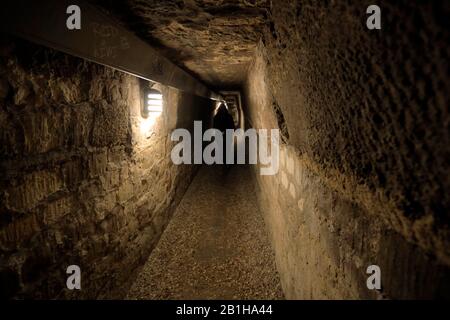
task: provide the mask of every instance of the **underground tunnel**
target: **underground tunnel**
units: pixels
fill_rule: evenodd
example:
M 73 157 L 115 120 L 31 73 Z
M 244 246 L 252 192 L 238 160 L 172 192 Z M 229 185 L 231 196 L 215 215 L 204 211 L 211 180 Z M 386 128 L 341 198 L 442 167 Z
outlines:
M 235 0 L 145 0 L 35 1 L 17 0 L 2 2 L 0 52 L 0 294 L 3 299 L 137 299 L 224 300 L 450 299 L 449 100 L 449 1 L 389 1 Z M 379 19 L 380 24 L 371 29 L 369 19 Z

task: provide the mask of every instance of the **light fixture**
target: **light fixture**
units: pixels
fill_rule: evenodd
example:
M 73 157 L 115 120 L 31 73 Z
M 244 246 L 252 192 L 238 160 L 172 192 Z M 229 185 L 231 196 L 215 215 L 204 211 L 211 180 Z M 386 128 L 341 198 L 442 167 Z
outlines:
M 145 94 L 145 104 L 144 108 L 145 110 L 145 114 L 146 114 L 153 118 L 159 117 L 163 110 L 163 97 L 160 91 L 156 90 L 158 89 L 150 88 L 152 89 L 147 90 Z

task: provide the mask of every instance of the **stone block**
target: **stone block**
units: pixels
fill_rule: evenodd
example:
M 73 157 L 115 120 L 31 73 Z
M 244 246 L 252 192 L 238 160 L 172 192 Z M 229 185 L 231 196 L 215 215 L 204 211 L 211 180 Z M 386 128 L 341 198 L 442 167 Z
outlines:
M 19 119 L 21 128 L 23 133 L 24 143 L 24 150 L 26 154 L 44 153 L 54 149 L 64 147 L 69 135 L 69 125 L 70 117 L 66 110 L 62 111 L 40 112 L 30 112 L 20 115 Z
M 50 171 L 44 170 L 31 173 L 25 176 L 22 183 L 16 186 L 11 187 L 6 190 L 6 207 L 11 210 L 22 212 L 32 209 L 39 204 L 39 202 L 45 199 L 52 194 L 60 190 L 63 186 L 63 182 L 60 175 L 55 171 Z
M 125 162 L 123 162 L 120 171 L 120 177 L 121 181 L 125 181 L 129 176 L 129 168 L 127 163 Z
M 100 77 L 94 77 L 94 78 L 91 82 L 89 92 L 89 100 L 93 102 L 95 102 L 99 101 L 103 99 L 105 95 L 105 80 Z
M 115 104 L 109 105 L 104 101 L 97 106 L 96 106 L 94 114 L 94 121 L 91 138 L 91 144 L 94 146 L 112 146 L 126 144 L 129 140 L 128 138 L 130 134 L 129 129 L 129 113 L 127 105 L 123 104 Z
M 94 209 L 96 213 L 98 219 L 104 219 L 105 215 L 109 212 L 116 206 L 117 202 L 117 197 L 115 192 L 109 192 L 103 197 L 102 197 L 95 199 L 94 205 Z
M 100 176 L 105 174 L 108 162 L 107 161 L 107 153 L 106 149 L 104 150 L 100 150 L 95 152 L 90 155 L 89 164 L 89 174 L 91 178 L 94 177 Z
M 89 137 L 92 129 L 93 117 L 93 109 L 90 105 L 86 103 L 87 104 L 82 104 L 74 106 L 72 112 L 73 133 L 72 131 L 73 138 L 73 142 L 74 146 L 87 146 L 89 142 Z
M 129 181 L 125 181 L 119 188 L 117 195 L 117 199 L 119 203 L 123 204 L 124 203 L 133 197 L 134 188 L 132 183 Z
M 106 89 L 108 101 L 111 102 L 118 101 L 122 99 L 122 93 L 120 89 L 121 88 L 121 84 L 119 80 L 113 80 L 106 84 Z
M 79 188 L 79 198 L 83 201 L 87 201 L 104 195 L 105 191 L 103 187 L 101 182 L 97 179 L 93 179 L 95 180 L 88 181 L 82 184 Z
M 18 219 L 9 224 L 4 228 L 0 230 L 0 242 L 2 245 L 10 245 L 19 246 L 22 242 L 26 241 L 40 230 L 39 222 L 35 214 L 31 214 L 21 219 Z
M 87 171 L 84 166 L 84 160 L 81 158 L 76 158 L 61 165 L 61 168 L 64 181 L 65 184 L 68 189 L 72 189 L 76 186 L 82 181 L 87 178 Z
M 46 225 L 50 225 L 56 223 L 59 219 L 72 211 L 75 205 L 73 196 L 69 195 L 66 195 L 62 197 L 52 201 L 45 205 L 42 211 L 43 217 L 43 221 Z
M 101 177 L 105 190 L 111 190 L 119 186 L 120 182 L 120 169 L 116 168 L 112 169 L 113 168 L 109 168 L 105 173 L 103 177 Z

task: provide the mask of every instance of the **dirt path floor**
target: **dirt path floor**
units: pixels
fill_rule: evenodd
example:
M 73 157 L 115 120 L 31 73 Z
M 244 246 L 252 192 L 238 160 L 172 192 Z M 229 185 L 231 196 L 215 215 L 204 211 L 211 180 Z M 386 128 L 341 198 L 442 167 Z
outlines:
M 157 246 L 152 253 L 128 294 L 128 299 L 284 299 L 271 248 L 262 216 L 258 208 L 254 193 L 254 187 L 249 166 L 234 166 L 226 175 L 221 166 L 206 166 L 202 167 L 189 188 Z

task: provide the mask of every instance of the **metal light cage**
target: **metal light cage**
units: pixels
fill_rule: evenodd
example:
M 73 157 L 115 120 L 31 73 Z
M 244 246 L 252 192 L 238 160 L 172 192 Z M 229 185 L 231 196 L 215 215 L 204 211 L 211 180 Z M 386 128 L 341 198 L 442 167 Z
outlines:
M 163 110 L 163 97 L 162 93 L 158 90 L 154 88 L 151 88 L 145 91 L 145 96 L 144 113 L 146 116 L 155 117 L 153 118 L 160 116 Z

